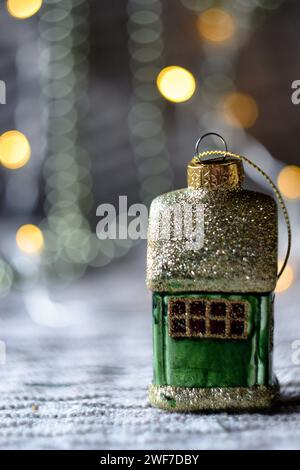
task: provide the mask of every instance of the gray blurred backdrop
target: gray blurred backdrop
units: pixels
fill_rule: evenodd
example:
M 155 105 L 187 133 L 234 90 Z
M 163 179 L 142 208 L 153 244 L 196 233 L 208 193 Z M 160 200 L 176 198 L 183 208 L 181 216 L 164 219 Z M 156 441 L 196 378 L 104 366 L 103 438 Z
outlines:
M 77 449 L 81 448 L 116 449 L 299 448 L 300 437 L 299 340 L 300 225 L 299 106 L 294 82 L 300 79 L 300 2 L 296 0 L 45 0 L 39 12 L 29 19 L 19 20 L 8 15 L 5 1 L 0 5 L 0 79 L 6 86 L 6 104 L 0 104 L 0 222 L 0 448 Z M 129 204 L 142 203 L 148 207 L 156 195 L 186 186 L 186 165 L 193 156 L 195 142 L 200 135 L 210 131 L 220 132 L 227 141 L 229 150 L 245 155 L 262 168 L 278 184 L 287 204 L 293 231 L 293 246 L 289 264 L 276 290 L 274 365 L 281 384 L 281 400 L 275 411 L 251 415 L 167 415 L 151 408 L 147 400 L 146 388 L 151 381 L 151 297 L 145 286 L 146 241 L 126 239 L 100 240 L 96 237 L 97 207 L 105 202 L 116 205 L 117 224 L 124 224 L 118 216 L 118 196 L 127 195 Z M 8 158 L 4 151 L 5 133 L 13 130 L 23 133 L 30 143 L 32 158 L 12 169 L 9 158 L 21 158 L 20 148 L 16 147 Z M 170 65 L 177 75 L 179 66 L 187 69 L 189 99 L 176 103 L 170 99 L 173 91 L 182 91 L 176 74 L 174 83 L 157 81 L 158 74 Z M 267 183 L 254 169 L 247 168 L 247 187 L 271 193 Z M 287 242 L 286 228 L 281 214 L 279 262 L 284 259 Z M 221 141 L 206 140 L 202 148 L 221 148 Z

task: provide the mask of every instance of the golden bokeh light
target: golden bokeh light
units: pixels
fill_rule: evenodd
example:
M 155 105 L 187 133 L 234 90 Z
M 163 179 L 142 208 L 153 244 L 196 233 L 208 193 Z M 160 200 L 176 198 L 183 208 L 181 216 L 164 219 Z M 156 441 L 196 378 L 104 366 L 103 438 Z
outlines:
M 18 230 L 16 234 L 16 242 L 19 249 L 24 253 L 31 255 L 39 254 L 43 250 L 44 244 L 44 237 L 42 231 L 36 226 L 31 224 L 22 225 Z
M 18 131 L 14 130 L 4 133 L 0 138 L 0 161 L 3 166 L 9 169 L 17 169 L 23 167 L 29 161 L 31 153 L 30 145 L 25 135 Z
M 222 104 L 222 108 L 223 116 L 226 122 L 230 125 L 234 127 L 239 127 L 248 128 L 252 127 L 255 123 L 258 117 L 258 107 L 256 102 L 250 95 L 243 93 L 236 92 L 232 92 L 225 95 Z
M 160 71 L 157 77 L 157 85 L 158 89 L 163 96 L 169 101 L 177 103 L 184 102 L 190 99 L 193 95 L 196 89 L 196 84 L 195 79 L 191 72 L 182 67 L 178 66 L 168 66 Z
M 231 38 L 234 34 L 236 29 L 234 17 L 226 11 L 218 8 L 209 8 L 199 15 L 197 22 L 197 27 L 200 35 L 206 40 L 215 43 L 219 43 L 227 40 Z
M 30 17 L 37 13 L 40 8 L 41 8 L 43 1 L 44 0 L 7 0 L 6 5 L 7 3 L 7 9 L 11 16 L 12 16 L 19 19 L 25 19 Z
M 285 197 L 289 199 L 296 199 L 300 198 L 300 167 L 295 165 L 288 165 L 281 170 L 278 177 L 278 186 L 280 190 Z
M 279 280 L 278 280 L 275 292 L 280 293 L 285 291 L 290 288 L 290 287 L 293 283 L 294 279 L 294 272 L 291 266 L 288 264 L 285 269 Z M 278 267 L 279 271 L 282 267 L 283 263 L 281 260 L 278 264 Z

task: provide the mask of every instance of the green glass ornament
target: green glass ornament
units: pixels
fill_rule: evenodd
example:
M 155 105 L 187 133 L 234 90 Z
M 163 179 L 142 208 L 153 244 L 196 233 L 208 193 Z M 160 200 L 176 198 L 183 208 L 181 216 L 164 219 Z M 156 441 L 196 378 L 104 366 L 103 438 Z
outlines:
M 151 206 L 149 224 L 147 264 L 147 285 L 153 292 L 153 330 L 154 378 L 149 390 L 149 398 L 152 405 L 170 411 L 227 410 L 261 409 L 272 406 L 279 396 L 279 386 L 272 369 L 274 291 L 277 281 L 278 214 L 276 201 L 268 195 L 243 189 L 244 176 L 243 160 L 249 163 L 264 175 L 272 186 L 284 212 L 288 228 L 289 242 L 287 256 L 281 274 L 288 260 L 291 237 L 289 219 L 282 197 L 268 176 L 247 158 L 224 151 L 211 151 L 198 154 L 198 141 L 196 155 L 188 166 L 188 187 L 156 197 Z

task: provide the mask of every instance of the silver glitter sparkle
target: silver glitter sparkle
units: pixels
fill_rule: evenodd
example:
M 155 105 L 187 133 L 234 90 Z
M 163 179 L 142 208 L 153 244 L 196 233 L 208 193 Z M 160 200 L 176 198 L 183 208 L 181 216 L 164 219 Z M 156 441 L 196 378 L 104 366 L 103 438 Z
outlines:
M 279 398 L 279 386 L 275 384 L 271 386 L 237 387 L 227 388 L 190 388 L 167 386 L 161 386 L 151 385 L 149 388 L 149 400 L 152 405 L 167 411 L 183 412 L 198 411 L 216 411 L 229 410 L 233 411 L 265 409 L 275 404 Z
M 159 196 L 152 203 L 150 214 L 148 238 L 147 284 L 150 289 L 158 292 L 168 291 L 242 292 L 270 292 L 275 289 L 277 274 L 277 205 L 273 198 L 267 195 L 242 189 L 216 190 L 186 188 Z M 186 244 L 189 234 L 184 238 L 178 240 L 175 236 L 168 239 L 160 239 L 158 231 L 164 230 L 163 224 L 171 224 L 171 232 L 175 232 L 173 220 L 161 216 L 174 205 L 181 206 L 183 211 L 187 204 L 196 207 L 201 206 L 204 216 L 204 236 L 203 245 L 200 249 L 191 247 Z M 189 225 L 194 230 L 193 224 Z

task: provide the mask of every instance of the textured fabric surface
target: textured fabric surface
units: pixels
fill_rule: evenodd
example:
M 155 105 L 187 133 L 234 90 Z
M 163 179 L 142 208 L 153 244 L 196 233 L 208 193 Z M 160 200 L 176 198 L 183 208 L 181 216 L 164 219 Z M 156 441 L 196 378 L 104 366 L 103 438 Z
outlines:
M 275 368 L 282 385 L 282 402 L 272 413 L 236 414 L 170 414 L 151 408 L 147 400 L 146 390 L 151 378 L 151 298 L 144 286 L 144 267 L 135 255 L 114 267 L 105 269 L 101 275 L 88 278 L 77 285 L 57 292 L 50 302 L 46 291 L 41 289 L 2 300 L 0 319 L 0 339 L 6 343 L 6 364 L 0 367 L 1 388 L 0 399 L 0 447 L 8 449 L 243 449 L 261 449 L 300 448 L 300 366 L 292 363 L 292 342 L 300 337 L 297 304 L 298 292 L 294 291 L 278 296 L 275 347 Z

